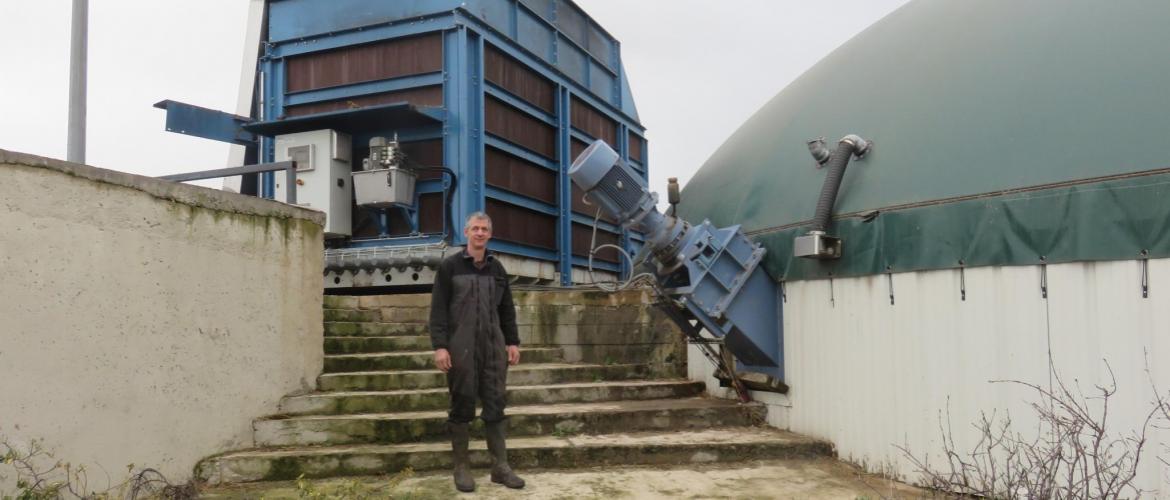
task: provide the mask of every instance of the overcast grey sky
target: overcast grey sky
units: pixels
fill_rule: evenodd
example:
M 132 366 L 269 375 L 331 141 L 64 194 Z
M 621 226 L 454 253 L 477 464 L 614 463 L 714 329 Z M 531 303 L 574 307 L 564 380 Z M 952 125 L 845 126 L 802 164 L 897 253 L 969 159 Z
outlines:
M 663 192 L 666 178 L 675 175 L 685 182 L 735 129 L 778 91 L 846 40 L 906 2 L 901 0 L 576 0 L 581 7 L 621 42 L 623 59 L 643 124 L 648 128 L 652 189 Z M 235 109 L 247 14 L 247 0 L 90 0 L 87 163 L 99 167 L 152 176 L 227 166 L 227 144 L 164 132 L 164 113 L 151 105 L 165 98 L 229 112 Z M 0 148 L 64 159 L 66 143 L 70 0 L 0 0 Z

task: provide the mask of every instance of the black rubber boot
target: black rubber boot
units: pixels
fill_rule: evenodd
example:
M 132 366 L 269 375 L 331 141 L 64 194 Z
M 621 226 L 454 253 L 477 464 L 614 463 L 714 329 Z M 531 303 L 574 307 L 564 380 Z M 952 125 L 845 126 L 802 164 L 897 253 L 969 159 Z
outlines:
M 496 422 L 486 423 L 485 430 L 488 448 L 493 460 L 493 465 L 490 476 L 492 482 L 504 485 L 509 488 L 518 489 L 525 487 L 525 481 L 518 477 L 510 467 L 507 460 L 507 454 L 505 440 L 505 432 L 506 420 Z
M 473 492 L 476 484 L 470 471 L 469 447 L 469 423 L 449 423 L 449 431 L 451 436 L 454 468 L 453 476 L 456 489 L 462 492 Z

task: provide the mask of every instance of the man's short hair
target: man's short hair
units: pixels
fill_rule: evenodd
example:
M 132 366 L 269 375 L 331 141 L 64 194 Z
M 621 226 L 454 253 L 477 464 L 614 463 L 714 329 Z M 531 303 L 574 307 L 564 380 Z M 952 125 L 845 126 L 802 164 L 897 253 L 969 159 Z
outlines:
M 470 227 L 473 220 L 486 220 L 490 229 L 492 226 L 492 220 L 489 215 L 481 211 L 477 211 L 470 214 L 465 221 L 464 230 L 468 229 Z

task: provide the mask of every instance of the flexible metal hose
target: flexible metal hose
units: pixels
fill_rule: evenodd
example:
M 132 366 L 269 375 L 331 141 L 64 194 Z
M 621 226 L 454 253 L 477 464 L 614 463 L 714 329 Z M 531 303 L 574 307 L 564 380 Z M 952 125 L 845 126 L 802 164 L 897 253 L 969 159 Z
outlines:
M 813 221 L 812 231 L 826 231 L 829 225 L 833 209 L 846 168 L 854 155 L 862 156 L 868 149 L 868 143 L 856 135 L 850 135 L 841 139 L 828 161 L 826 178 L 819 196 Z

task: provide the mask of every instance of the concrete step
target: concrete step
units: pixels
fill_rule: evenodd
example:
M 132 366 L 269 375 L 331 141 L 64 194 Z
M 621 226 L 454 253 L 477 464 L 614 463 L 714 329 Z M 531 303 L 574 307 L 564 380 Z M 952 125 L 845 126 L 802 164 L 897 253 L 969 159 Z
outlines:
M 643 364 L 617 364 L 611 365 L 555 363 L 539 364 L 523 363 L 508 369 L 508 385 L 512 386 L 578 382 L 594 382 L 645 378 L 648 374 L 648 366 Z M 318 388 L 322 391 L 378 391 L 441 388 L 446 387 L 446 375 L 437 370 L 398 370 L 323 374 L 318 379 Z
M 730 400 L 695 397 L 696 398 L 590 402 L 515 406 L 508 408 L 510 436 L 601 434 L 611 432 L 656 431 L 700 429 L 724 426 L 750 426 L 763 422 L 766 410 L 763 405 L 756 403 L 742 405 Z M 446 411 L 428 411 L 379 414 L 308 416 L 256 420 L 253 425 L 256 445 L 264 447 L 355 444 L 386 444 L 444 440 L 448 436 Z M 476 420 L 473 426 L 473 437 L 482 438 L 482 421 Z
M 722 427 L 724 428 L 683 431 L 623 433 L 599 435 L 518 437 L 508 439 L 509 463 L 519 470 L 534 468 L 582 468 L 615 464 L 630 465 L 663 465 L 832 456 L 832 448 L 828 443 L 774 429 L 761 427 Z M 438 470 L 451 468 L 450 444 L 445 441 L 387 445 L 348 445 L 234 452 L 205 459 L 196 468 L 197 476 L 211 485 L 260 481 L 292 480 L 302 475 L 309 478 L 396 473 L 408 467 L 416 471 Z M 472 467 L 485 468 L 491 464 L 484 441 L 474 440 L 471 444 Z
M 704 383 L 681 380 L 651 380 L 596 382 L 566 384 L 519 386 L 509 387 L 507 392 L 508 402 L 513 405 L 658 399 L 698 396 L 704 389 Z M 448 392 L 446 388 L 409 390 L 357 392 L 330 392 L 284 397 L 280 404 L 280 415 L 288 416 L 303 415 L 340 415 L 364 413 L 380 413 L 410 411 L 443 410 L 449 407 Z
M 324 356 L 324 373 L 359 372 L 385 370 L 418 370 L 432 368 L 434 352 L 428 349 L 424 351 L 392 352 L 349 354 L 328 355 Z M 534 363 L 544 363 L 562 360 L 562 351 L 558 348 L 525 348 L 521 347 L 521 362 Z
M 425 335 L 403 336 L 357 337 L 327 336 L 324 340 L 324 354 L 339 354 L 372 353 L 394 351 L 412 351 L 429 350 L 431 346 L 430 337 Z
M 429 335 L 428 326 L 423 322 L 337 322 L 325 321 L 324 326 L 324 335 L 329 336 L 361 337 L 368 336 L 398 336 L 403 335 L 408 336 Z
M 430 307 L 388 307 L 376 309 L 341 309 L 325 307 L 324 312 L 324 321 L 353 322 L 425 322 L 429 320 Z
M 331 322 L 373 322 L 381 320 L 380 312 L 376 310 L 333 309 L 329 308 L 324 308 L 324 321 Z

